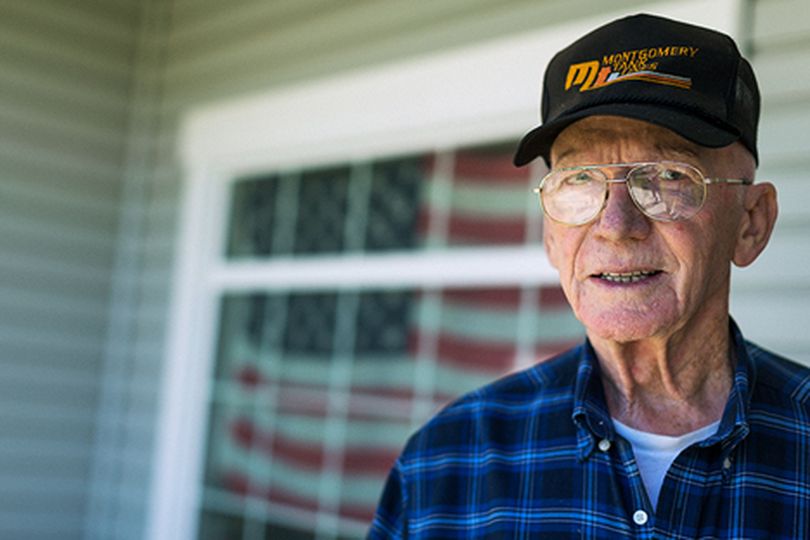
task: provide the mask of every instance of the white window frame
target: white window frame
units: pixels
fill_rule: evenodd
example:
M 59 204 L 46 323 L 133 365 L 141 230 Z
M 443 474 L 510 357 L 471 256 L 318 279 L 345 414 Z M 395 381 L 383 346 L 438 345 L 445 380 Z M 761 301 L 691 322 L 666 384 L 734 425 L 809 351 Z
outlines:
M 206 418 L 217 321 L 217 293 L 223 290 L 289 290 L 327 284 L 338 288 L 508 284 L 522 286 L 556 284 L 557 278 L 540 247 L 483 248 L 411 254 L 355 255 L 329 259 L 275 259 L 264 262 L 226 263 L 222 250 L 227 214 L 228 188 L 233 179 L 245 174 L 308 168 L 323 164 L 367 161 L 390 155 L 434 152 L 518 137 L 536 124 L 542 71 L 553 53 L 587 31 L 624 13 L 612 13 L 524 34 L 279 89 L 194 110 L 183 121 L 179 143 L 185 172 L 167 347 L 161 388 L 147 531 L 147 539 L 190 540 L 195 533 L 205 441 Z M 742 16 L 742 0 L 693 0 L 652 3 L 643 10 L 692 21 L 736 36 Z M 378 271 L 407 260 L 395 274 Z

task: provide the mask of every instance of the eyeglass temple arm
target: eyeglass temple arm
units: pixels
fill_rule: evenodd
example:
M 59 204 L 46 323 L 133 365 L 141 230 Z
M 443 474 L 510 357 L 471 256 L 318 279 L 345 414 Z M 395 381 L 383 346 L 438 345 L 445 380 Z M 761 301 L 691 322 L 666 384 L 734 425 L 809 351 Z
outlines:
M 748 185 L 753 184 L 753 179 L 741 179 L 719 178 L 705 178 L 705 183 L 708 184 L 723 184 L 721 183 Z

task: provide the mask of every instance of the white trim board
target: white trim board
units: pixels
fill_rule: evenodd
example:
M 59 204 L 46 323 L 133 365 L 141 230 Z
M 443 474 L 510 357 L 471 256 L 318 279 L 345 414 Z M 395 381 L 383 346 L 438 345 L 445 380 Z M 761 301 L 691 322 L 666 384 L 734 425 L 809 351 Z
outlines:
M 222 265 L 219 249 L 224 228 L 227 183 L 237 176 L 251 173 L 306 168 L 328 163 L 360 161 L 392 155 L 438 151 L 519 136 L 537 123 L 541 73 L 553 53 L 596 26 L 625 13 L 614 13 L 528 33 L 265 92 L 249 97 L 207 105 L 189 113 L 183 123 L 178 144 L 185 169 L 167 345 L 161 391 L 146 539 L 192 540 L 195 530 L 195 512 L 200 496 L 200 479 L 210 367 L 216 322 L 214 292 L 227 288 L 312 286 L 323 281 L 316 277 L 295 281 L 291 276 L 303 266 L 284 269 L 283 265 Z M 643 10 L 675 17 L 736 34 L 741 17 L 741 0 L 693 0 L 652 3 Z M 526 269 L 536 264 L 536 273 L 493 274 L 475 277 L 468 259 L 425 255 L 420 264 L 441 264 L 459 280 L 465 275 L 473 282 L 482 283 L 489 279 L 552 283 L 555 279 L 543 254 L 529 251 L 516 255 Z M 493 257 L 494 251 L 467 252 L 470 258 Z M 428 278 L 414 274 L 408 278 L 411 283 Z
M 392 289 L 462 287 L 537 286 L 557 283 L 557 272 L 549 265 L 542 247 L 512 247 L 448 249 L 436 252 L 424 251 L 413 253 L 402 252 L 376 255 L 349 255 L 337 257 L 323 257 L 276 259 L 272 263 L 254 262 L 237 262 L 213 267 L 209 275 L 209 283 L 212 288 L 233 291 L 259 290 L 270 291 L 310 290 L 319 287 L 339 289 Z
M 621 13 L 572 22 L 534 33 L 515 36 L 365 70 L 347 73 L 221 104 L 213 104 L 190 113 L 183 127 L 180 149 L 185 163 L 214 162 L 235 168 L 262 170 L 306 166 L 327 162 L 361 160 L 380 156 L 458 147 L 479 142 L 517 137 L 538 123 L 542 71 L 555 52 L 585 32 Z M 689 1 L 652 3 L 646 11 L 672 16 L 735 34 L 739 17 L 739 0 L 693 0 Z

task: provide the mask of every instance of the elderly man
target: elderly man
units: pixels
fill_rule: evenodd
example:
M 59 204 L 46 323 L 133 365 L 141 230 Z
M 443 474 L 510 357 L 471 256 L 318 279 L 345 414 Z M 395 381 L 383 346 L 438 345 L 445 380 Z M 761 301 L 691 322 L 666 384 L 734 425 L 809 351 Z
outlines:
M 374 538 L 810 538 L 810 371 L 745 341 L 729 314 L 730 265 L 750 265 L 767 245 L 777 214 L 775 188 L 767 183 L 753 183 L 757 159 L 758 89 L 750 66 L 727 35 L 655 16 L 641 15 L 617 20 L 586 35 L 556 55 L 546 70 L 542 109 L 543 124 L 523 137 L 514 160 L 520 166 L 541 155 L 552 167 L 538 187 L 544 214 L 544 244 L 571 306 L 588 333 L 585 344 L 461 398 L 413 436 L 391 472 L 369 537 Z

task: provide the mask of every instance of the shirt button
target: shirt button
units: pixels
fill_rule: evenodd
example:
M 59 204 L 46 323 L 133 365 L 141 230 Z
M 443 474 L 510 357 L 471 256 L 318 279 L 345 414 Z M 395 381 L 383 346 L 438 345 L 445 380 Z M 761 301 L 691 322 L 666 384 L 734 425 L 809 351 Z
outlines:
M 642 510 L 637 510 L 633 515 L 633 521 L 638 525 L 642 525 L 646 524 L 648 520 L 648 516 L 646 512 Z
M 603 439 L 599 441 L 598 446 L 599 450 L 603 452 L 607 452 L 611 447 L 611 442 L 607 439 Z
M 726 457 L 723 462 L 722 467 L 723 465 L 723 469 L 727 470 L 731 468 L 732 464 L 730 458 L 728 457 Z

